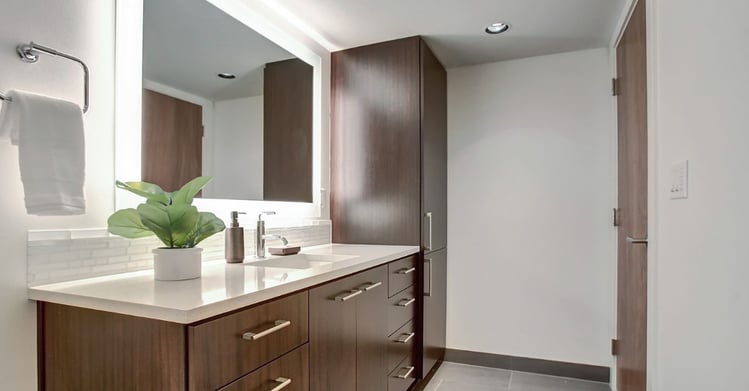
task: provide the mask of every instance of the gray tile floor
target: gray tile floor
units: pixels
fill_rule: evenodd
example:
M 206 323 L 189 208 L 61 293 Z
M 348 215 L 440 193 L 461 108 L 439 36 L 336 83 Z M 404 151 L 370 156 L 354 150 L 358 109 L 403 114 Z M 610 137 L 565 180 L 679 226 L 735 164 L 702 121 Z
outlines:
M 608 384 L 533 374 L 521 372 L 467 365 L 448 362 L 444 362 L 427 386 L 424 391 L 504 391 L 508 390 L 517 391 L 611 391 Z

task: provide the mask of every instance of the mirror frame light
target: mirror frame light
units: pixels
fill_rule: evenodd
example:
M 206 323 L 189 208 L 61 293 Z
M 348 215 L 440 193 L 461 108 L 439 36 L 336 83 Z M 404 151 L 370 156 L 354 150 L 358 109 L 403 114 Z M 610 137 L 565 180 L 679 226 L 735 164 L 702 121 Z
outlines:
M 251 216 L 265 210 L 275 210 L 282 220 L 299 220 L 322 219 L 324 192 L 322 184 L 322 59 L 317 53 L 265 18 L 243 0 L 205 0 L 302 60 L 313 66 L 313 174 L 312 203 L 247 200 L 196 199 L 195 204 L 201 209 L 216 213 L 221 218 L 227 221 L 230 210 L 246 211 Z M 141 177 L 141 142 L 142 96 L 143 0 L 116 0 L 115 99 L 115 179 L 126 181 L 139 181 Z M 117 190 L 115 194 L 115 208 L 120 209 L 134 207 L 143 200 L 129 193 Z

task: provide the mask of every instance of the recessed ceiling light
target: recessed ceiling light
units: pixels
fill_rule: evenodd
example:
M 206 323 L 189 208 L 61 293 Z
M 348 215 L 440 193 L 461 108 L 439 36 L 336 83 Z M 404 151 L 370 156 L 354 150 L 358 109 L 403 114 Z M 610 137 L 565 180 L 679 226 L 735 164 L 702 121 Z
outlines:
M 219 72 L 218 77 L 225 79 L 235 79 L 236 77 L 237 76 L 231 73 L 220 73 Z
M 498 22 L 499 23 L 494 23 L 489 25 L 485 28 L 485 32 L 489 34 L 500 34 L 509 30 L 510 29 L 510 25 L 506 23 Z

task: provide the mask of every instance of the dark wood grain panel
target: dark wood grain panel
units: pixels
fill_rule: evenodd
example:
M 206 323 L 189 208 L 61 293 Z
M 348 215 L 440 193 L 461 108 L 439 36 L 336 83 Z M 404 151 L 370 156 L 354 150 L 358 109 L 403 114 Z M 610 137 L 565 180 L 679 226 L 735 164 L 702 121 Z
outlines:
M 447 250 L 443 249 L 429 254 L 424 254 L 424 269 L 425 279 L 424 283 L 423 312 L 423 374 L 428 373 L 439 361 L 443 360 L 446 346 L 446 312 L 447 290 Z
M 143 93 L 141 176 L 143 181 L 157 184 L 167 191 L 173 191 L 178 189 L 184 184 L 196 177 L 202 175 L 202 143 L 203 131 L 201 106 L 149 90 L 144 88 Z
M 421 121 L 423 213 L 431 212 L 431 222 L 422 214 L 422 220 L 424 225 L 422 242 L 426 251 L 434 251 L 447 247 L 447 72 L 423 40 L 421 42 Z
M 311 391 L 350 391 L 356 389 L 356 303 L 355 299 L 344 301 L 334 301 L 335 297 L 356 288 L 367 281 L 358 277 L 348 277 L 311 289 L 309 296 L 310 318 L 310 351 Z
M 646 390 L 647 346 L 647 245 L 627 243 L 626 237 L 647 238 L 647 188 L 648 168 L 647 87 L 646 0 L 640 0 L 636 5 L 630 20 L 617 47 L 618 99 L 618 202 L 620 221 L 618 229 L 618 305 L 617 314 L 618 342 L 617 373 L 618 391 L 642 391 Z
M 415 318 L 417 305 L 416 285 L 413 285 L 390 298 L 388 305 L 388 335 L 392 334 L 406 323 L 414 319 Z
M 416 254 L 388 264 L 388 286 L 389 296 L 392 296 L 402 291 L 412 285 L 416 284 L 417 274 L 418 276 L 417 270 L 418 254 Z
M 275 387 L 279 386 L 283 381 L 281 378 L 290 380 L 289 385 L 282 389 L 285 391 L 309 391 L 309 346 L 306 344 L 302 346 L 236 381 L 225 387 L 220 389 L 220 391 L 262 391 L 271 390 Z
M 188 362 L 190 390 L 215 390 L 256 369 L 308 341 L 308 293 L 305 291 L 300 293 L 269 302 L 249 309 L 189 328 L 188 333 L 188 345 L 190 353 Z M 243 340 L 242 335 L 247 332 L 258 332 L 272 327 L 277 320 L 291 321 L 290 325 L 257 340 Z
M 387 318 L 388 296 L 386 287 L 387 273 L 387 268 L 383 266 L 362 273 L 363 277 L 372 282 L 381 282 L 381 285 L 365 292 L 357 299 L 357 372 L 356 391 L 381 391 L 386 389 L 387 385 L 388 361 L 388 343 Z
M 314 391 L 382 390 L 387 378 L 387 352 L 386 317 L 387 295 L 386 290 L 387 266 L 382 266 L 319 286 L 310 290 L 310 371 L 311 375 L 310 388 Z M 378 282 L 383 283 L 378 287 L 357 295 L 346 301 L 335 301 L 336 296 L 347 295 L 352 291 Z M 370 380 L 371 385 L 362 384 Z
M 416 372 L 414 369 L 409 375 L 404 378 L 397 376 L 400 374 L 406 375 L 404 371 L 415 366 L 414 356 L 410 355 L 402 361 L 388 376 L 388 382 L 387 391 L 407 391 L 414 383 L 416 379 Z
M 173 323 L 48 303 L 44 303 L 39 309 L 42 313 L 44 354 L 40 359 L 44 361 L 44 390 L 56 391 L 138 390 L 143 391 L 185 390 L 185 326 Z
M 312 202 L 313 194 L 312 184 L 313 172 L 313 67 L 297 58 L 266 64 L 264 74 L 264 125 L 263 184 L 264 200 L 300 202 Z
M 332 53 L 331 175 L 331 218 L 333 222 L 333 242 L 340 243 L 420 245 L 421 239 L 421 208 L 420 71 L 420 38 L 414 37 Z
M 418 336 L 414 336 L 405 342 L 401 342 L 411 334 L 416 332 L 414 321 L 408 322 L 390 336 L 388 346 L 388 372 L 390 373 L 407 357 L 414 355 L 415 343 L 418 339 Z

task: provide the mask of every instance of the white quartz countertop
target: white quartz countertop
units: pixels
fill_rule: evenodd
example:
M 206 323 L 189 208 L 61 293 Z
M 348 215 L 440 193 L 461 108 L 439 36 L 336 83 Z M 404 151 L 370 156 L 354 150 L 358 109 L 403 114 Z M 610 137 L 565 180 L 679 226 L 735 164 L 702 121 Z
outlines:
M 392 261 L 419 252 L 418 246 L 395 246 L 332 244 L 303 248 L 300 254 L 306 254 L 314 261 L 302 266 L 291 262 L 285 266 L 281 260 L 272 262 L 249 260 L 241 264 L 227 264 L 224 260 L 204 262 L 202 268 L 202 278 L 184 281 L 154 281 L 152 270 L 127 273 L 38 286 L 28 288 L 29 299 L 186 324 L 192 323 L 297 291 Z M 267 259 L 287 258 L 271 256 Z

